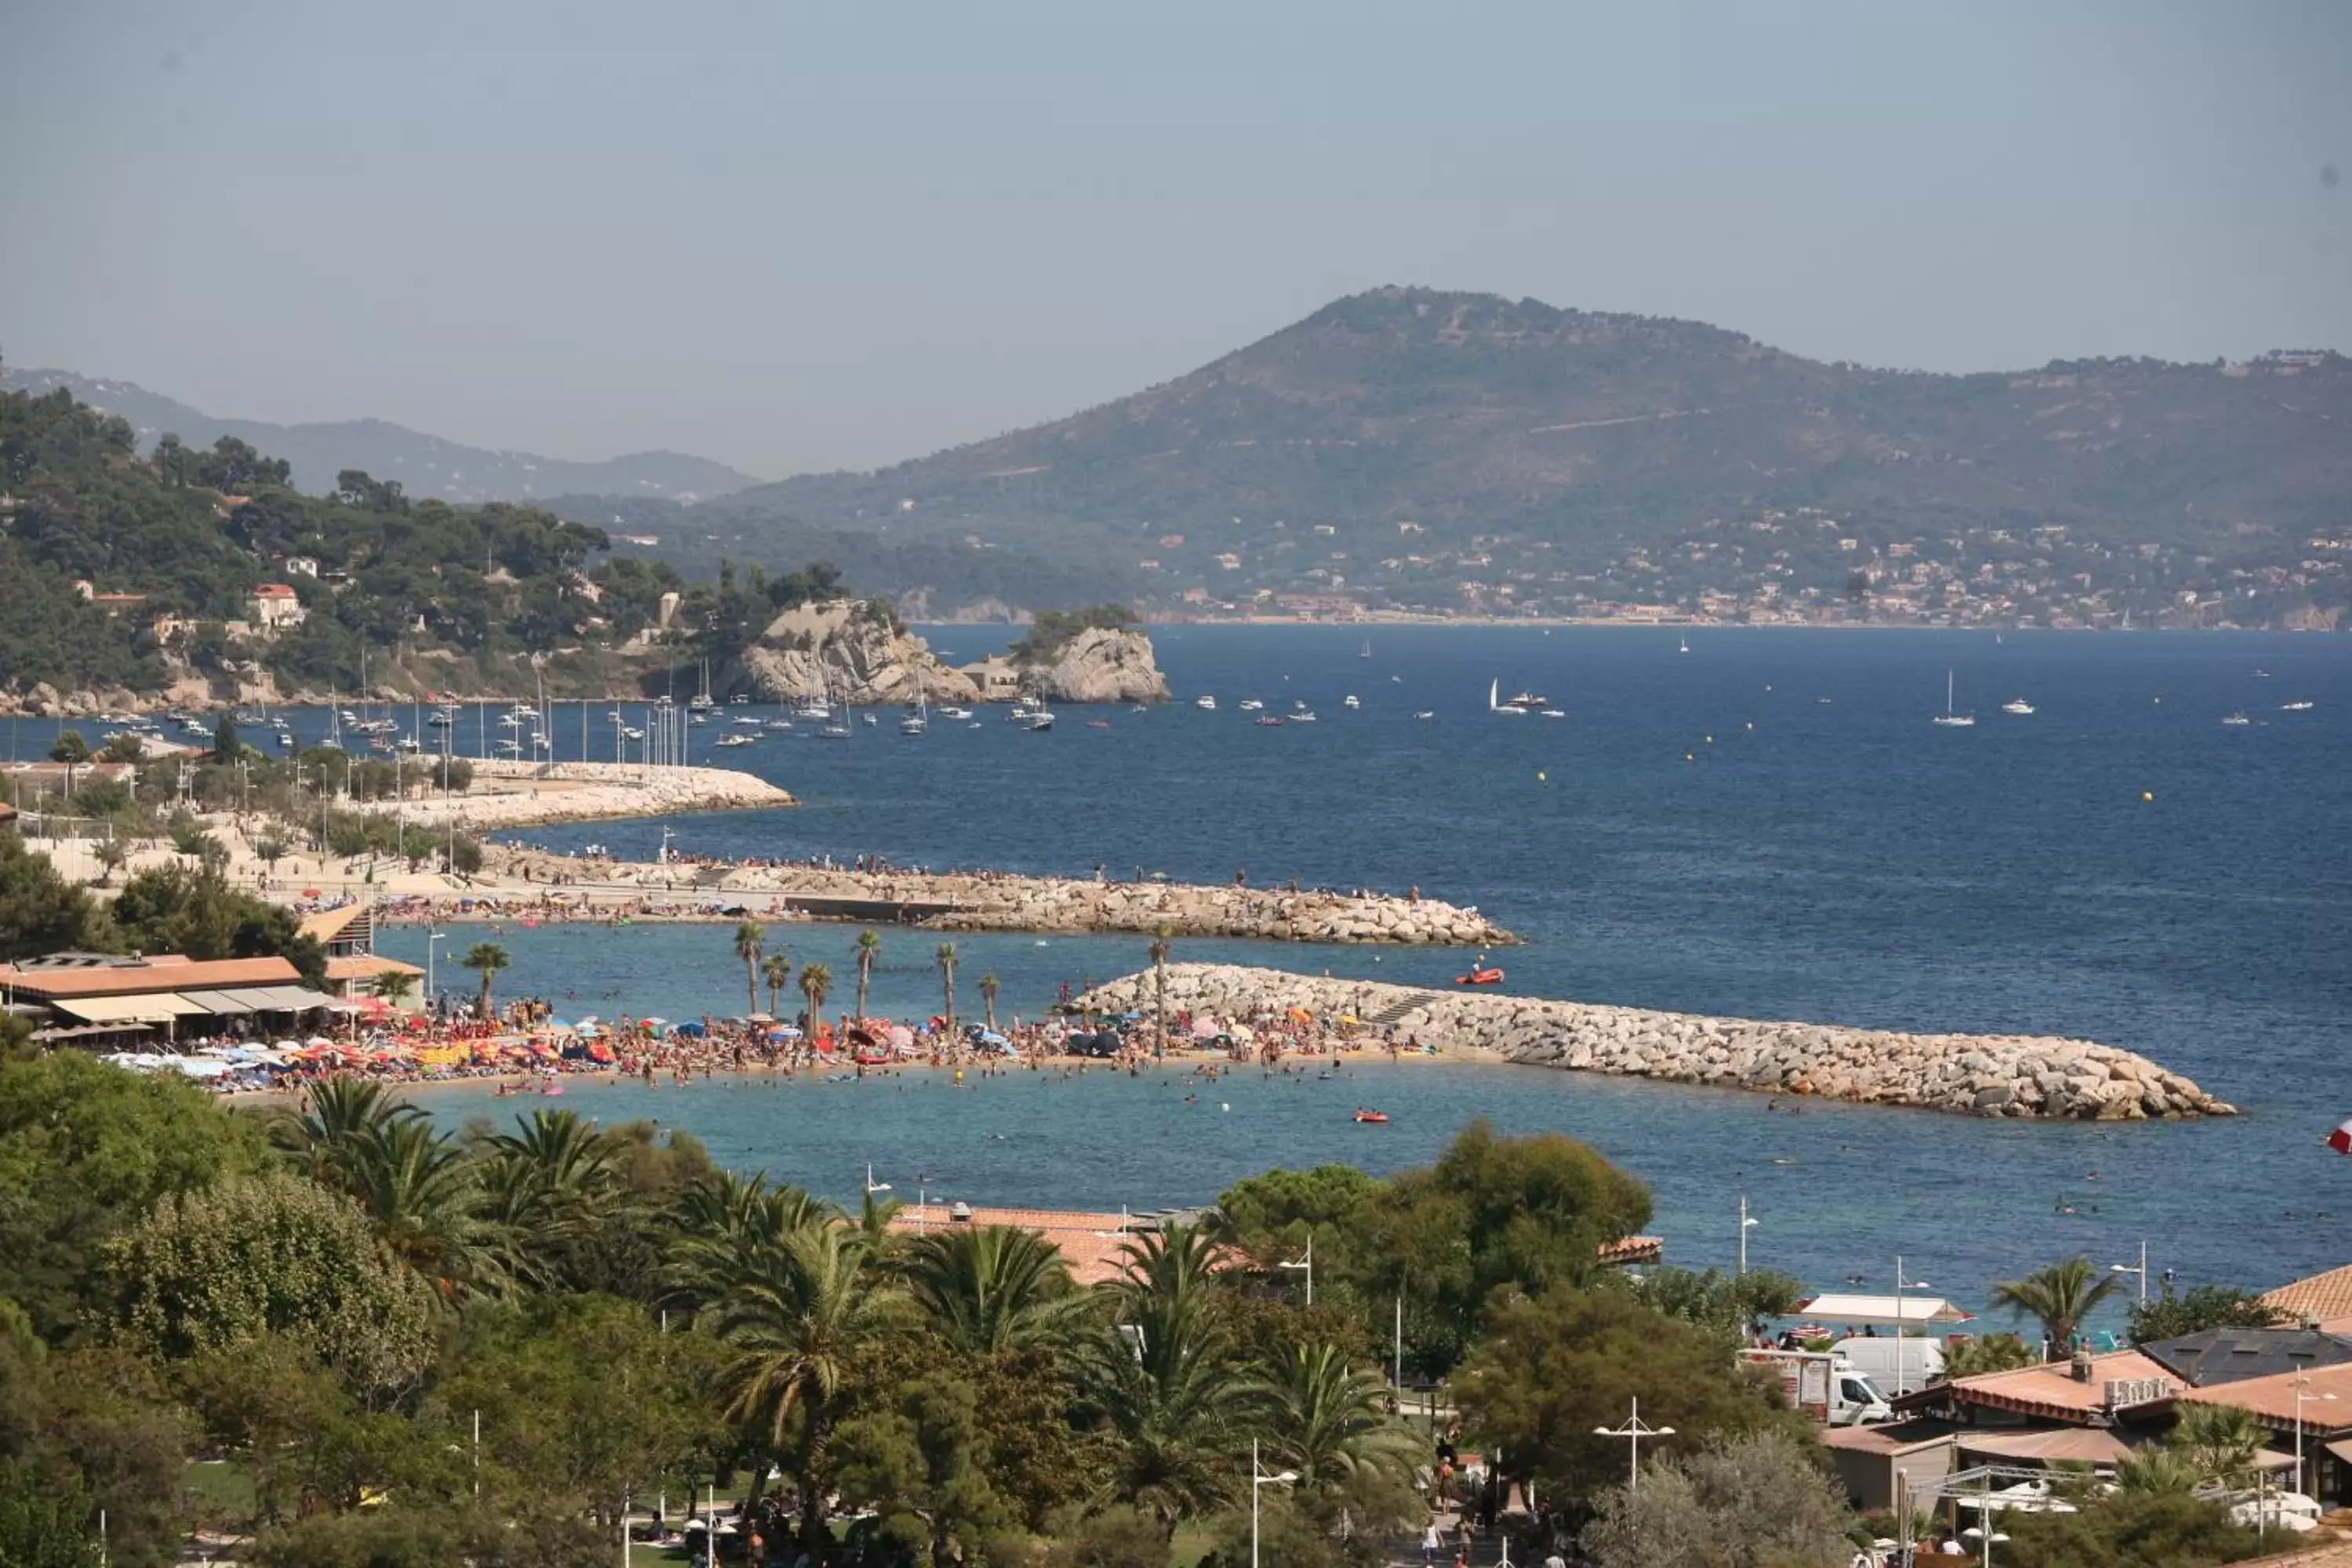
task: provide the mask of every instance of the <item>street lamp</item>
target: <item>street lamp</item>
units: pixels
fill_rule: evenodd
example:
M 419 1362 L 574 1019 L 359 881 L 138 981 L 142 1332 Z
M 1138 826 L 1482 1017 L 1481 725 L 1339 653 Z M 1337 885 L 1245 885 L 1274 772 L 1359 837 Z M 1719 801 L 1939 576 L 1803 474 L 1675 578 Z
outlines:
M 2303 1407 L 2307 1398 L 2318 1401 L 2334 1401 L 2337 1396 L 2332 1393 L 2325 1393 L 2315 1395 L 2306 1395 L 2309 1367 L 2299 1368 L 2294 1382 L 2295 1396 L 2294 1410 L 2294 1457 L 2297 1491 L 2302 1492 L 2305 1483 L 2304 1457 L 2305 1453 Z
M 1906 1314 L 1904 1309 L 1904 1292 L 1906 1289 L 1931 1289 L 1927 1281 L 1916 1279 L 1906 1280 L 1901 1255 L 1897 1255 L 1895 1261 L 1895 1284 L 1897 1352 L 1895 1393 L 1898 1397 L 1906 1392 L 1907 1354 L 1905 1348 Z
M 1675 1429 L 1670 1426 L 1652 1426 L 1642 1421 L 1638 1413 L 1638 1396 L 1631 1400 L 1631 1410 L 1628 1422 L 1622 1427 L 1597 1427 L 1592 1430 L 1596 1436 L 1625 1438 L 1629 1443 L 1629 1492 L 1638 1490 L 1638 1448 L 1641 1436 L 1661 1437 L 1675 1435 Z
M 2118 1275 L 2133 1275 L 2137 1277 L 2137 1300 L 2143 1307 L 2148 1300 L 2148 1281 L 2149 1276 L 2147 1244 L 2144 1237 L 2139 1244 L 2137 1265 L 2117 1263 L 2110 1265 L 2110 1272 Z
M 1747 1200 L 1743 1193 L 1739 1198 L 1739 1225 L 1738 1245 L 1738 1275 L 1744 1276 L 1748 1266 L 1748 1230 L 1760 1223 L 1749 1214 Z
M 1260 1470 L 1258 1440 L 1254 1437 L 1252 1443 L 1252 1484 L 1251 1502 L 1252 1522 L 1252 1543 L 1251 1559 L 1252 1568 L 1259 1568 L 1259 1489 L 1269 1484 L 1291 1485 L 1300 1479 L 1297 1472 L 1286 1470 L 1275 1475 L 1265 1475 Z
M 1306 1251 L 1302 1260 L 1278 1261 L 1277 1268 L 1286 1270 L 1304 1270 L 1306 1282 L 1306 1305 L 1311 1309 L 1314 1298 L 1313 1238 L 1311 1231 L 1307 1241 Z
M 427 969 L 425 1001 L 425 1005 L 429 1012 L 433 1007 L 436 988 L 435 982 L 435 946 L 446 940 L 446 932 L 430 931 L 427 937 Z

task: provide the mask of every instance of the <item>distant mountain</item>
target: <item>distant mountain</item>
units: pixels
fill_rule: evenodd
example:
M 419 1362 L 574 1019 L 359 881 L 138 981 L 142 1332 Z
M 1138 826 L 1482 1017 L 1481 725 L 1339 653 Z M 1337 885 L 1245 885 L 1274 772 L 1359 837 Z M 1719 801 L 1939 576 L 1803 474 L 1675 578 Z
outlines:
M 0 377 L 0 390 L 47 392 L 63 385 L 79 401 L 131 421 L 144 453 L 163 432 L 176 433 L 190 447 L 208 447 L 222 436 L 233 436 L 291 464 L 295 487 L 313 495 L 331 491 L 339 471 L 357 468 L 379 479 L 398 481 L 411 497 L 460 503 L 543 500 L 562 494 L 609 494 L 684 500 L 708 500 L 761 482 L 716 461 L 665 451 L 635 453 L 599 462 L 578 462 L 471 447 L 379 420 L 283 425 L 215 417 L 129 382 L 95 379 L 61 370 L 9 368 Z
M 2322 351 L 2188 366 L 2142 359 L 2062 362 L 2012 374 L 1929 374 L 1811 361 L 1700 322 L 1558 309 L 1536 300 L 1389 287 L 1348 299 L 1177 380 L 1059 421 L 869 473 L 804 476 L 733 494 L 701 520 L 707 531 L 756 539 L 761 528 L 883 530 L 902 547 L 928 541 L 1042 556 L 1093 576 L 1134 575 L 1146 601 L 1234 603 L 1302 595 L 1381 607 L 1594 614 L 1630 605 L 1734 618 L 1858 618 L 2100 624 L 2130 608 L 2179 624 L 2333 624 L 2347 600 L 2343 563 L 2352 549 L 2352 360 Z

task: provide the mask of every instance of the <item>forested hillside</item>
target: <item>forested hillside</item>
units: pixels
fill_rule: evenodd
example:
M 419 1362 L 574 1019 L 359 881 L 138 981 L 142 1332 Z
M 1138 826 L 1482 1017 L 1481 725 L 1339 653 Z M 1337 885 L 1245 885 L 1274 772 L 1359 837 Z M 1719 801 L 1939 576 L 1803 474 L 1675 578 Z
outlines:
M 748 490 L 705 510 L 735 531 L 887 527 L 902 550 L 924 541 L 1048 555 L 1073 571 L 1133 574 L 1152 603 L 1313 595 L 1381 606 L 1559 613 L 1641 602 L 1692 611 L 2095 622 L 2133 607 L 2203 623 L 2281 624 L 2344 605 L 2340 549 L 2352 535 L 2352 362 L 2332 353 L 2290 353 L 2231 365 L 2109 359 L 1971 376 L 1925 374 L 1811 361 L 1699 322 L 1587 312 L 1489 296 L 1390 288 L 1350 298 L 1178 380 L 1054 423 L 868 474 L 814 475 Z
M 535 668 L 596 689 L 627 680 L 640 666 L 694 657 L 773 613 L 764 575 L 697 588 L 667 565 L 610 558 L 606 535 L 538 509 L 497 503 L 473 509 L 408 498 L 398 484 L 349 469 L 331 497 L 310 497 L 292 488 L 288 465 L 227 436 L 203 450 L 165 439 L 142 456 L 129 421 L 80 405 L 63 391 L 0 396 L 0 697 L 23 694 L 42 684 L 60 691 L 121 689 L 151 694 L 189 675 L 231 689 L 271 677 L 280 689 L 356 689 L 366 648 L 371 682 L 419 689 L 530 689 Z M 267 583 L 290 590 L 295 605 L 279 628 L 257 625 L 256 591 Z M 673 637 L 651 646 L 643 637 L 669 591 L 680 594 Z M 775 581 L 785 596 L 838 580 L 824 568 Z
M 725 494 L 760 481 L 711 459 L 664 450 L 635 453 L 600 461 L 577 461 L 466 446 L 378 418 L 283 425 L 213 416 L 130 382 L 86 376 L 62 370 L 31 369 L 0 374 L 0 389 L 44 394 L 63 388 L 77 400 L 131 421 L 142 451 L 169 433 L 193 447 L 209 447 L 226 435 L 289 460 L 293 485 L 313 495 L 328 492 L 341 471 L 357 468 L 402 482 L 409 494 L 460 504 L 497 500 L 536 501 L 570 491 L 689 500 Z

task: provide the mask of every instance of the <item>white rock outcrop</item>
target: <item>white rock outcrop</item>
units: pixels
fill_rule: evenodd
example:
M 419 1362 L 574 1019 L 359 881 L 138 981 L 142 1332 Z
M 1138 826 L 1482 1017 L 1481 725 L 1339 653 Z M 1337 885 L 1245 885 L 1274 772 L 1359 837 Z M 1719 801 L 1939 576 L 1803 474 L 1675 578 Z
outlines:
M 1485 1058 L 1787 1096 L 1803 1096 L 1994 1117 L 2113 1121 L 2231 1115 L 2236 1108 L 2143 1057 L 2114 1046 L 2056 1037 L 1915 1034 L 1825 1025 L 1696 1016 L 1468 991 L 1448 992 L 1230 965 L 1177 964 L 1167 972 L 1168 1005 L 1230 1019 L 1301 1007 L 1328 1023 L 1345 1014 L 1404 1041 Z M 1148 971 L 1103 984 L 1072 1005 L 1101 1010 L 1150 1008 L 1153 979 Z

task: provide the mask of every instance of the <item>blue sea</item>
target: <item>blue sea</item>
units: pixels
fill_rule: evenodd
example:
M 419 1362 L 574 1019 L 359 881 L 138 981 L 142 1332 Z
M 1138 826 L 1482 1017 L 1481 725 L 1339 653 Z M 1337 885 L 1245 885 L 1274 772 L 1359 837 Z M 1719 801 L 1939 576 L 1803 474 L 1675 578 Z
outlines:
M 694 1130 L 726 1161 L 852 1197 L 868 1163 L 898 1185 L 992 1203 L 1136 1208 L 1199 1202 L 1265 1165 L 1344 1160 L 1380 1172 L 1426 1160 L 1471 1117 L 1582 1137 L 1651 1184 L 1670 1262 L 1729 1265 L 1741 1194 L 1759 1216 L 1749 1258 L 1824 1286 L 1888 1287 L 1895 1261 L 1970 1308 L 1992 1282 L 2074 1252 L 2124 1262 L 2147 1240 L 2154 1271 L 2264 1287 L 2352 1257 L 2352 1167 L 2322 1142 L 2352 1110 L 2352 641 L 2278 634 L 2096 635 L 1699 629 L 1656 628 L 1390 627 L 1364 628 L 1178 627 L 1154 634 L 1178 703 L 1147 711 L 1066 710 L 1050 735 L 1023 731 L 994 712 L 913 739 L 864 725 L 849 743 L 779 735 L 712 757 L 769 775 L 803 801 L 793 811 L 672 819 L 681 847 L 724 855 L 881 854 L 900 864 L 1129 875 L 1388 888 L 1475 904 L 1528 939 L 1501 955 L 1513 991 L 1660 1008 L 1898 1027 L 2076 1035 L 2136 1048 L 2243 1107 L 2242 1118 L 2179 1125 L 2034 1125 L 1815 1104 L 1792 1116 L 1757 1097 L 1519 1068 L 1366 1064 L 1343 1082 L 1235 1077 L 1193 1104 L 1166 1080 L 1036 1079 L 576 1089 L 569 1104 L 609 1118 L 651 1116 Z M 508 994 L 545 993 L 577 1013 L 740 1011 L 744 979 L 722 927 L 509 930 Z M 1004 1011 L 1034 1015 L 1060 986 L 1142 967 L 1141 940 L 960 936 L 964 1012 L 982 972 L 1001 976 Z M 1177 955 L 1445 984 L 1464 953 L 1192 942 Z M 907 1016 L 937 1008 L 936 935 L 887 931 L 877 1005 Z M 530 842 L 651 855 L 658 823 L 528 831 Z M 850 972 L 852 928 L 771 928 L 793 958 Z M 1549 697 L 1564 719 L 1489 715 L 1494 683 Z M 1001 631 L 935 626 L 930 641 L 969 659 L 1002 644 Z M 1319 722 L 1261 729 L 1235 704 L 1249 696 L 1278 713 L 1308 703 Z M 448 1116 L 511 1112 L 485 1096 L 448 1090 L 430 1102 Z M 1936 727 L 1949 671 L 1973 728 Z M 602 703 L 589 710 L 589 754 L 612 754 Z M 580 749 L 576 706 L 552 725 L 564 755 Z M 422 962 L 424 936 L 408 930 L 383 946 Z M 1358 1103 L 1391 1110 L 1385 1130 L 1353 1123 Z M 694 731 L 696 761 L 726 728 Z M 25 723 L 25 755 L 55 727 Z

